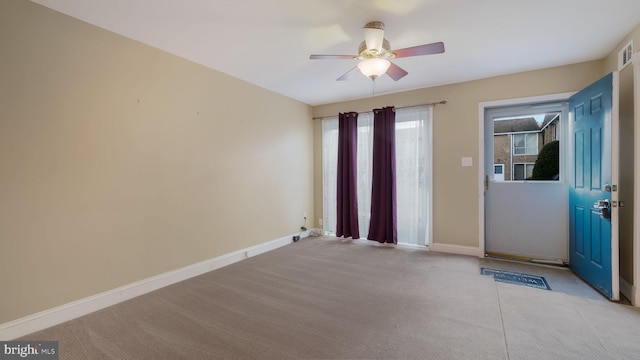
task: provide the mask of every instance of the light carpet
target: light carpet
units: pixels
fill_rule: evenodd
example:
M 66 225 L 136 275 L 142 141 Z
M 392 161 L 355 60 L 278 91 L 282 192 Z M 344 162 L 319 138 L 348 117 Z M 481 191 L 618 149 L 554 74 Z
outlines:
M 179 283 L 25 337 L 21 340 L 59 340 L 61 359 L 479 359 L 640 359 L 640 310 L 622 305 L 574 297 L 565 294 L 494 282 L 493 278 L 480 275 L 478 258 L 383 246 L 328 237 L 304 239 L 281 248 Z

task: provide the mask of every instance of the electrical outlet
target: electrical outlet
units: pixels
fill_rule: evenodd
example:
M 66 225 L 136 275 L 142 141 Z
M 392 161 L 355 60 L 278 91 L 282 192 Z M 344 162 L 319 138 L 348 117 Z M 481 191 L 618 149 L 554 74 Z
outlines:
M 320 218 L 318 220 L 319 227 L 320 225 L 322 228 L 323 224 L 323 220 L 324 219 Z
M 307 213 L 305 212 L 304 211 L 303 216 L 304 220 L 308 219 L 307 218 Z

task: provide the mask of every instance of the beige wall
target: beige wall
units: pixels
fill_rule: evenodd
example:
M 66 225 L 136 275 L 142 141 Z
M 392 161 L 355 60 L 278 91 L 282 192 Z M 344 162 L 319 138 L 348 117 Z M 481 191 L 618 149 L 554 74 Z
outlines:
M 619 118 L 620 134 L 620 158 L 619 199 L 625 202 L 625 206 L 618 209 L 619 215 L 620 276 L 632 285 L 634 280 L 633 267 L 633 236 L 634 206 L 634 186 L 635 176 L 633 143 L 634 145 L 634 77 L 632 66 L 628 66 L 620 72 L 620 114 Z
M 633 263 L 639 259 L 633 259 L 633 219 L 634 215 L 633 192 L 634 173 L 633 169 L 634 157 L 633 150 L 634 108 L 633 66 L 629 65 L 620 72 L 620 163 L 620 199 L 626 202 L 625 208 L 620 210 L 620 276 L 631 284 L 634 284 Z M 640 47 L 640 23 L 614 47 L 605 59 L 604 74 L 618 70 L 618 52 L 632 39 L 634 44 L 634 54 Z M 635 99 L 639 98 L 635 94 Z
M 634 173 L 633 169 L 634 153 L 628 149 L 633 149 L 634 109 L 633 66 L 629 65 L 620 72 L 620 163 L 620 200 L 625 201 L 626 206 L 619 211 L 620 217 L 620 276 L 630 284 L 634 284 L 633 263 L 633 218 L 634 214 L 633 191 Z M 618 69 L 618 52 L 633 38 L 635 53 L 640 45 L 640 23 L 636 28 L 615 46 L 605 60 L 606 67 L 605 72 L 609 72 Z
M 491 78 L 400 93 L 379 96 L 360 100 L 313 107 L 313 116 L 318 117 L 335 115 L 340 112 L 351 111 L 366 111 L 383 106 L 409 106 L 447 99 L 447 104 L 434 107 L 433 140 L 433 187 L 434 195 L 433 242 L 437 243 L 475 247 L 479 247 L 479 180 L 478 176 L 479 162 L 479 122 L 478 107 L 480 102 L 560 93 L 579 90 L 599 78 L 603 72 L 603 60 L 583 63 Z M 315 155 L 315 214 L 322 214 L 321 171 L 321 156 Z M 461 167 L 461 158 L 465 156 L 473 157 L 473 167 Z M 321 128 L 316 123 L 314 127 L 316 144 L 321 138 L 319 132 Z
M 0 222 L 0 324 L 15 319 L 207 259 L 298 232 L 304 211 L 313 219 L 313 125 L 309 106 L 76 20 L 27 1 L 7 0 L 0 1 Z
M 618 53 L 629 41 L 633 39 L 634 45 L 634 53 L 640 49 L 640 23 L 634 29 L 617 44 L 613 46 L 611 52 L 605 57 L 604 62 L 604 74 L 608 74 L 610 72 L 618 70 Z

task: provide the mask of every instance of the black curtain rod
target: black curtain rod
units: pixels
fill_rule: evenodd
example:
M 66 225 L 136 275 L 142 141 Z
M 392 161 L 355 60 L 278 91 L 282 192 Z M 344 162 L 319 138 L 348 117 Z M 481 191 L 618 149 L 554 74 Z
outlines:
M 393 107 L 396 109 L 403 109 L 416 107 L 425 106 L 433 106 L 446 104 L 448 102 L 445 100 L 440 100 L 442 101 L 414 105 L 399 107 Z M 330 116 L 314 117 L 312 118 L 313 120 L 322 119 L 338 116 L 336 115 L 332 115 Z M 368 111 L 364 113 L 372 112 L 373 111 Z

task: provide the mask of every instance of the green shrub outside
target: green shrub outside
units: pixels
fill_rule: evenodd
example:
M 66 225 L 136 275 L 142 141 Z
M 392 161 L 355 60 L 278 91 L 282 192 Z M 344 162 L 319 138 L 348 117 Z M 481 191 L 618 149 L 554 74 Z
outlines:
M 559 141 L 552 141 L 544 146 L 540 152 L 534 166 L 530 180 L 557 180 L 557 176 L 559 173 Z

